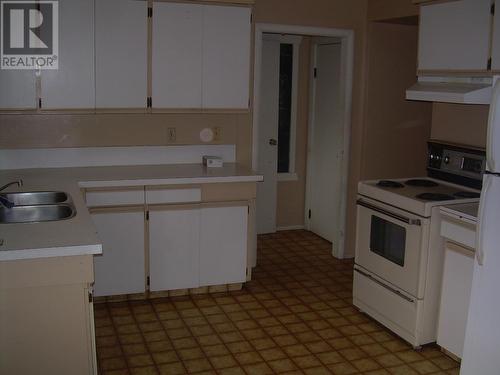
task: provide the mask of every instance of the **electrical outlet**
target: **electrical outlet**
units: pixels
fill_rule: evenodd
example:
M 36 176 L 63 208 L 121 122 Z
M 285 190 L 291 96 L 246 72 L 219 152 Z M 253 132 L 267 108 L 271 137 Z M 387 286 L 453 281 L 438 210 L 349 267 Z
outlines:
M 175 143 L 176 141 L 176 128 L 168 128 L 168 141 L 171 143 Z
M 214 137 L 213 141 L 217 142 L 222 140 L 222 128 L 220 127 L 214 127 L 213 129 Z

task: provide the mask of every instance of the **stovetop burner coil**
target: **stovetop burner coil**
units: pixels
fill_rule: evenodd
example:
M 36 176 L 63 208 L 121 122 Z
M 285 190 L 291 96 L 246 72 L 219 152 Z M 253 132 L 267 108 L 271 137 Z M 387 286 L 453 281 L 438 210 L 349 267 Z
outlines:
M 403 184 L 395 181 L 387 180 L 382 180 L 377 183 L 377 186 L 388 188 L 403 188 L 404 186 Z

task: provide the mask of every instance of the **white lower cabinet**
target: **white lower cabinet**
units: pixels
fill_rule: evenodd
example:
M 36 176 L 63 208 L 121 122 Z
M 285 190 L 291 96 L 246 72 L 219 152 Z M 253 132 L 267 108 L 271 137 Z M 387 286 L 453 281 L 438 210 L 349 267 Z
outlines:
M 150 272 L 150 290 L 155 291 L 192 288 L 199 286 L 199 251 L 200 211 L 198 207 L 177 209 L 171 208 L 149 210 L 149 250 Z
M 248 227 L 248 206 L 235 206 L 231 207 L 205 207 L 201 209 L 200 244 L 199 256 L 200 262 L 200 286 L 227 284 L 245 282 L 246 278 Z
M 103 247 L 103 255 L 94 257 L 95 281 L 95 296 L 105 296 L 142 293 L 146 291 L 149 277 L 149 290 L 153 292 L 196 288 L 203 286 L 243 283 L 247 280 L 249 229 L 249 200 L 243 200 L 210 202 L 215 197 L 211 191 L 206 192 L 207 201 L 201 204 L 202 194 L 200 188 L 192 188 L 158 189 L 147 187 L 145 196 L 143 189 L 129 189 L 97 191 L 86 191 L 86 201 Z
M 149 210 L 149 248 L 150 270 L 150 291 L 156 291 L 193 288 L 205 286 L 246 282 L 248 214 L 248 206 L 206 207 L 195 205 L 188 208 L 169 208 Z
M 144 212 L 142 207 L 135 209 L 99 209 L 91 211 L 91 215 L 103 245 L 103 255 L 94 257 L 94 263 L 95 283 L 94 288 L 96 296 L 104 296 L 139 293 L 145 292 L 145 237 Z
M 446 242 L 441 297 L 438 326 L 437 343 L 449 352 L 460 358 L 462 357 L 471 291 L 474 265 L 474 251 L 451 242 Z

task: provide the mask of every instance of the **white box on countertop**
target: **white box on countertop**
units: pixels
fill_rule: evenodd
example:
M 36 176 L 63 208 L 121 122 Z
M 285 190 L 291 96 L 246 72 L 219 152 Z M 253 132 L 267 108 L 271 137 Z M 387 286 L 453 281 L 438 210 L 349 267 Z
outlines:
M 223 165 L 223 160 L 221 157 L 215 156 L 203 156 L 203 165 L 209 167 L 222 167 Z

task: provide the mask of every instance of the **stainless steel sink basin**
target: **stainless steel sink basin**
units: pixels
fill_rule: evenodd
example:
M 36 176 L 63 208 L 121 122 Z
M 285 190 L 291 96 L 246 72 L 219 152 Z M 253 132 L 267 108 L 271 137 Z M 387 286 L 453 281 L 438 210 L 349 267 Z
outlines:
M 14 203 L 15 206 L 42 205 L 45 205 L 61 203 L 68 201 L 68 196 L 65 192 L 51 191 L 46 191 L 44 192 L 22 192 L 4 193 L 0 194 L 1 196 Z
M 66 204 L 55 204 L 53 205 L 35 205 L 17 206 L 10 208 L 0 207 L 0 224 L 19 223 L 26 223 L 41 222 L 65 220 L 74 217 L 76 213 L 76 209 L 70 205 Z

